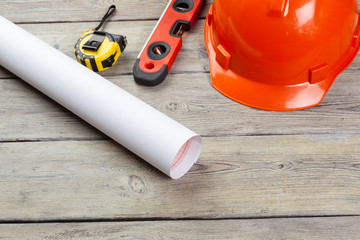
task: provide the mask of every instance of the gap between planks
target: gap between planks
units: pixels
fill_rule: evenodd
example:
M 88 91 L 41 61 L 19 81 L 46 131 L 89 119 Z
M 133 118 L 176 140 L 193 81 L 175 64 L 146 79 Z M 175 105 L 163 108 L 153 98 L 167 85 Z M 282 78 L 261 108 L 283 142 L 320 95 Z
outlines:
M 12 22 L 18 25 L 29 24 L 53 24 L 72 23 L 97 23 L 101 20 L 100 19 L 98 20 L 88 20 L 90 21 L 83 20 L 65 21 L 36 21 L 30 22 L 32 21 L 26 22 L 22 21 L 16 22 Z M 140 22 L 153 21 L 157 21 L 160 19 L 158 18 L 146 18 L 142 19 L 125 19 L 111 20 L 107 20 L 106 23 L 110 23 L 110 22 L 114 23 L 119 22 Z M 205 20 L 205 17 L 197 17 L 196 20 Z
M 286 219 L 302 219 L 327 218 L 325 219 L 334 218 L 341 218 L 356 217 L 360 217 L 360 215 L 356 214 L 350 214 L 346 215 L 305 215 L 279 216 L 269 216 L 247 217 L 240 217 L 218 218 L 157 218 L 156 217 L 150 218 L 114 218 L 84 219 L 63 219 L 41 220 L 37 221 L 35 220 L 31 221 L 23 220 L 0 220 L 0 225 L 13 224 L 41 224 L 64 223 L 98 223 L 135 222 L 170 222 L 177 221 L 175 222 L 186 221 L 222 221 L 245 220 L 268 220 L 275 219 L 273 220 Z
M 23 139 L 19 138 L 13 139 L 0 139 L 0 144 L 13 143 L 31 143 L 44 142 L 42 143 L 51 142 L 77 142 L 84 141 L 88 142 L 103 141 L 112 141 L 117 142 L 106 135 L 97 137 L 71 138 L 43 138 Z M 297 133 L 283 133 L 285 134 L 277 133 L 272 133 L 256 134 L 258 133 L 250 134 L 221 134 L 201 135 L 202 138 L 216 138 L 220 137 L 222 138 L 243 137 L 262 137 L 285 136 L 312 136 L 316 135 L 323 136 L 336 135 L 340 135 L 349 134 L 346 132 L 332 132 L 326 133 L 316 132 L 306 133 L 301 132 Z M 360 134 L 360 132 L 352 132 L 353 135 Z M 85 124 L 90 125 L 86 121 Z

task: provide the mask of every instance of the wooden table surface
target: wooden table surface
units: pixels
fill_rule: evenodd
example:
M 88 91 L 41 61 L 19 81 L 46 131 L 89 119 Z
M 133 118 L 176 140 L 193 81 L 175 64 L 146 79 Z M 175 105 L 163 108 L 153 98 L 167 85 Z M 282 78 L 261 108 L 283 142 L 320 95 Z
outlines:
M 73 46 L 85 30 L 95 27 L 109 6 L 114 3 L 119 10 L 104 27 L 106 31 L 126 35 L 130 44 L 115 66 L 101 75 L 204 137 L 203 154 L 190 172 L 179 180 L 172 180 L 32 87 L 4 69 L 0 68 L 0 239 L 298 239 L 360 239 L 360 58 L 356 59 L 348 69 L 340 75 L 321 105 L 307 110 L 292 112 L 271 112 L 252 109 L 227 99 L 211 87 L 208 58 L 203 39 L 204 18 L 211 2 L 207 1 L 191 33 L 186 34 L 181 51 L 170 74 L 163 84 L 152 89 L 134 84 L 131 69 L 138 54 L 166 5 L 167 0 L 114 0 L 110 1 L 70 0 L 0 0 L 0 14 L 73 58 Z

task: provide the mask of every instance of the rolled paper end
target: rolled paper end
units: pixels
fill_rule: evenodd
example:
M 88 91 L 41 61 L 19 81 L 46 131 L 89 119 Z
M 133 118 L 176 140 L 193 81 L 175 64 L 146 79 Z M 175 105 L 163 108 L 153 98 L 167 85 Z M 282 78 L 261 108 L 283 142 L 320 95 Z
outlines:
M 201 136 L 197 135 L 188 140 L 179 150 L 176 156 L 170 169 L 170 173 L 169 176 L 173 179 L 178 179 L 188 172 L 192 166 L 196 163 L 200 155 L 202 148 L 202 140 Z

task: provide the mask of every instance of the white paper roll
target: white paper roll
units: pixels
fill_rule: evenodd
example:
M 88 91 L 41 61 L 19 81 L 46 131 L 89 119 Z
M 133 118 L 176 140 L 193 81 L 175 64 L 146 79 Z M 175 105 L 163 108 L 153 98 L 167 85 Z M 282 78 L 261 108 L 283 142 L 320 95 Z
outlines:
M 198 159 L 202 146 L 202 140 L 200 136 L 140 100 L 99 75 L 93 72 L 34 36 L 4 18 L 0 16 L 0 64 L 4 67 L 53 99 L 79 116 L 172 178 L 177 179 L 184 175 Z

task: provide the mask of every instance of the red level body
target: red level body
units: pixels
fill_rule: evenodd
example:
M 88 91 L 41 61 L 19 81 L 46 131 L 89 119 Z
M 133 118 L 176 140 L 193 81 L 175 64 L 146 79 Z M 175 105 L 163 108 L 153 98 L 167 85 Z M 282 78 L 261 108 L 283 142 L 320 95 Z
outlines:
M 202 7 L 202 0 L 171 0 L 162 15 L 141 52 L 138 57 L 133 69 L 134 80 L 139 84 L 149 86 L 155 86 L 163 82 L 171 68 L 181 48 L 182 42 L 182 36 L 185 31 L 189 31 Z

